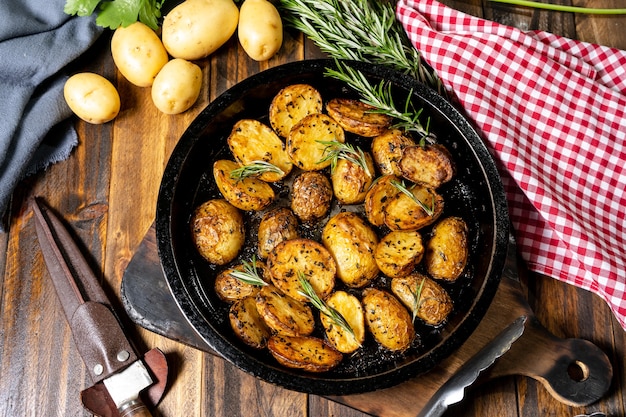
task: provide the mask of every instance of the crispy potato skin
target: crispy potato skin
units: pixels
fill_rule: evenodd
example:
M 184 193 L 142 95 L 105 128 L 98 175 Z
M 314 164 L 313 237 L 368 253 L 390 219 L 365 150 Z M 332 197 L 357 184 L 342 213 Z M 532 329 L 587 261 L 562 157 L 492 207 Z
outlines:
M 417 306 L 415 315 L 426 323 L 433 326 L 437 326 L 443 323 L 453 309 L 453 304 L 451 298 L 444 288 L 431 279 L 417 272 L 405 276 L 393 278 L 391 282 L 391 289 L 394 295 L 412 312 Z
M 267 326 L 275 333 L 283 335 L 296 336 L 308 335 L 312 333 L 315 325 L 312 311 L 309 306 L 284 294 L 272 285 L 262 287 L 255 299 L 257 310 Z
M 307 116 L 311 114 L 321 113 L 323 109 L 323 103 L 321 95 L 314 87 L 306 84 L 294 84 L 283 88 L 273 99 L 269 111 L 269 117 L 272 128 L 283 138 L 287 138 L 293 126 Z
M 416 145 L 414 141 L 400 130 L 396 129 L 391 129 L 373 138 L 371 145 L 371 151 L 375 162 L 378 168 L 383 175 L 394 175 L 398 177 L 402 177 L 402 172 L 399 165 L 402 158 L 404 149 L 408 147 Z
M 364 203 L 364 208 L 365 214 L 369 222 L 375 226 L 381 226 L 385 224 L 385 209 L 388 203 L 394 199 L 400 191 L 393 184 L 394 181 L 399 182 L 399 178 L 393 175 L 385 175 L 378 178 L 376 182 L 371 186 L 366 195 Z
M 364 202 L 366 195 L 374 180 L 375 170 L 374 162 L 370 153 L 364 152 L 364 159 L 367 167 L 367 171 L 357 164 L 351 161 L 344 159 L 339 159 L 334 170 L 331 174 L 331 180 L 334 194 L 338 201 L 344 204 L 358 204 Z
M 264 161 L 272 164 L 280 169 L 284 173 L 270 172 L 263 172 L 258 178 L 264 181 L 271 182 L 276 182 L 285 178 L 291 171 L 293 167 L 293 163 L 286 152 L 284 143 L 270 127 L 256 120 L 250 119 L 244 119 L 237 122 L 234 126 L 227 140 L 230 149 L 237 162 L 241 165 L 248 165 L 256 161 Z
M 381 134 L 388 128 L 392 121 L 392 118 L 383 114 L 373 112 L 374 107 L 355 99 L 335 98 L 329 101 L 326 106 L 327 113 L 343 127 L 347 131 L 365 137 L 373 137 Z
M 199 252 L 207 261 L 219 265 L 223 265 L 231 261 L 237 256 L 245 241 L 245 229 L 242 215 L 239 210 L 225 200 L 221 199 L 214 199 L 201 204 L 193 213 L 190 225 L 194 243 Z
M 381 238 L 374 253 L 375 259 L 380 270 L 389 277 L 397 277 L 409 274 L 423 258 L 424 252 L 424 247 L 421 235 L 418 231 L 400 231 L 392 231 Z
M 331 160 L 322 160 L 327 156 L 328 146 L 322 142 L 328 142 L 337 141 L 341 143 L 345 143 L 345 133 L 342 127 L 326 114 L 317 113 L 306 116 L 292 128 L 288 136 L 286 148 L 289 155 L 294 164 L 303 170 L 308 171 L 317 171 L 322 170 L 330 166 Z
M 349 325 L 355 335 L 353 335 L 334 323 L 334 321 L 324 314 L 320 314 L 321 322 L 325 329 L 328 340 L 337 350 L 343 353 L 351 353 L 357 350 L 361 345 L 365 338 L 365 329 L 363 308 L 358 298 L 344 291 L 335 291 L 326 301 L 328 306 L 338 311 Z
M 406 308 L 391 294 L 386 291 L 375 288 L 368 288 L 363 291 L 363 303 L 365 314 L 365 321 L 370 331 L 378 343 L 389 350 L 396 351 L 402 351 L 409 347 L 416 335 L 411 318 Z
M 433 278 L 451 281 L 456 280 L 462 273 L 466 266 L 468 255 L 468 229 L 464 220 L 458 217 L 449 217 L 442 220 L 434 226 L 431 237 L 427 243 L 425 257 L 425 264 L 428 272 Z
M 399 165 L 403 177 L 415 183 L 421 184 L 434 189 L 451 180 L 455 173 L 455 168 L 450 154 L 446 148 L 439 144 L 430 145 L 428 144 L 423 146 L 411 146 L 404 149 Z
M 330 370 L 337 366 L 343 358 L 342 354 L 336 350 L 323 340 L 315 337 L 293 337 L 277 335 L 271 337 L 268 343 L 268 348 L 270 352 L 279 363 L 287 367 L 301 369 L 310 372 L 325 372 Z
M 410 197 L 400 191 L 384 208 L 385 216 L 385 224 L 392 230 L 418 230 L 435 222 L 439 217 L 443 211 L 444 205 L 444 198 L 434 190 L 419 185 L 415 185 L 408 190 L 421 202 L 432 210 L 431 214 L 427 213 L 423 208 Z
M 219 160 L 214 163 L 213 170 L 214 177 L 218 188 L 226 200 L 227 200 L 234 206 L 245 211 L 258 211 L 262 210 L 271 204 L 275 200 L 275 195 L 274 191 L 269 184 L 256 178 L 249 177 L 239 180 L 231 178 L 230 173 L 240 167 L 236 162 L 227 160 Z
M 259 349 L 266 347 L 267 341 L 271 335 L 271 332 L 259 314 L 256 305 L 256 301 L 254 296 L 248 296 L 232 304 L 229 310 L 229 319 L 231 326 L 237 337 L 250 346 Z
M 221 300 L 228 303 L 233 303 L 246 297 L 255 295 L 259 292 L 260 287 L 243 282 L 231 275 L 232 272 L 239 271 L 244 271 L 244 266 L 240 264 L 230 268 L 228 268 L 220 272 L 215 278 L 214 287 L 216 293 Z M 258 261 L 256 263 L 256 267 L 264 281 L 269 282 L 269 272 L 265 263 Z
M 327 297 L 333 290 L 335 283 L 335 277 L 337 270 L 336 264 L 330 252 L 321 244 L 313 240 L 302 238 L 298 238 L 284 241 L 277 245 L 267 258 L 267 263 L 272 283 L 284 293 L 296 300 L 307 302 L 307 298 L 300 294 L 301 286 L 298 277 L 299 271 L 308 280 L 315 291 L 322 298 Z
M 315 171 L 306 171 L 298 175 L 294 181 L 291 192 L 291 207 L 293 211 L 302 221 L 307 223 L 316 221 L 326 216 L 330 208 L 333 196 L 333 192 L 331 184 L 325 174 Z
M 379 274 L 379 269 L 374 258 L 374 251 L 378 241 L 378 236 L 374 231 L 358 214 L 350 212 L 341 212 L 331 218 L 322 231 L 322 241 L 324 245 L 332 255 L 337 265 L 337 276 L 348 286 L 354 288 L 360 288 L 371 282 Z
M 261 259 L 266 259 L 278 244 L 286 240 L 298 238 L 298 220 L 292 211 L 288 208 L 284 207 L 280 207 L 269 211 L 263 217 L 260 222 L 258 230 L 258 254 Z

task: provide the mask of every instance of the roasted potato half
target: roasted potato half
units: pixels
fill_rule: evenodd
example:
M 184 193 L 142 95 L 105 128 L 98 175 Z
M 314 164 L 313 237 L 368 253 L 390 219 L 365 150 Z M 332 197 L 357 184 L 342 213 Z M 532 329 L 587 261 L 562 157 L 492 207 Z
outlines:
M 375 168 L 373 160 L 369 152 L 363 152 L 363 159 L 359 161 L 364 165 L 345 159 L 338 159 L 336 165 L 331 174 L 331 180 L 334 194 L 338 201 L 344 204 L 359 204 L 364 202 L 365 197 L 375 178 Z
M 375 226 L 383 226 L 385 223 L 385 208 L 388 203 L 393 200 L 400 191 L 394 184 L 394 182 L 398 183 L 400 179 L 393 175 L 383 175 L 385 176 L 378 177 L 368 191 L 365 198 L 364 205 L 365 214 L 369 222 Z
M 193 241 L 200 254 L 208 261 L 217 265 L 223 265 L 233 260 L 239 253 L 245 241 L 245 230 L 243 217 L 239 210 L 224 199 L 213 199 L 202 204 L 194 210 L 190 224 Z
M 229 310 L 229 320 L 232 328 L 236 336 L 246 344 L 252 347 L 259 349 L 266 347 L 267 341 L 271 336 L 271 332 L 259 314 L 257 309 L 255 296 L 248 296 L 232 304 Z
M 357 350 L 363 344 L 365 337 L 365 329 L 363 309 L 361 303 L 357 297 L 344 291 L 335 291 L 326 301 L 328 306 L 338 312 L 352 329 L 352 333 L 337 324 L 333 319 L 322 313 L 320 316 L 322 325 L 323 325 L 329 342 L 339 351 L 343 353 L 351 353 Z
M 443 323 L 453 309 L 453 303 L 447 291 L 433 280 L 417 272 L 405 276 L 393 278 L 391 282 L 391 289 L 393 293 L 414 315 L 430 325 L 437 326 Z
M 335 284 L 335 277 L 337 269 L 336 264 L 331 254 L 322 244 L 310 239 L 300 238 L 284 241 L 277 245 L 267 258 L 267 263 L 272 283 L 285 294 L 299 301 L 306 302 L 307 298 L 300 293 L 302 289 L 299 279 L 299 273 L 303 274 L 304 278 L 309 282 L 319 297 L 326 298 L 332 291 Z
M 213 169 L 213 173 L 217 187 L 224 197 L 229 202 L 234 206 L 245 211 L 259 211 L 264 209 L 274 201 L 275 197 L 275 192 L 269 184 L 257 178 L 249 177 L 238 179 L 232 177 L 231 172 L 240 167 L 236 162 L 228 160 L 219 160 L 214 163 Z
M 368 284 L 378 275 L 379 269 L 374 258 L 374 251 L 378 242 L 378 237 L 374 230 L 358 214 L 351 212 L 340 212 L 331 218 L 325 226 L 322 232 L 322 242 L 334 258 L 337 268 L 337 275 L 348 287 L 359 288 Z
M 394 175 L 400 177 L 402 174 L 399 164 L 402 158 L 403 152 L 405 148 L 416 145 L 412 138 L 411 138 L 398 129 L 391 129 L 373 138 L 371 145 L 371 151 L 375 162 L 382 175 Z
M 442 220 L 435 225 L 433 229 L 432 234 L 426 245 L 425 260 L 425 264 L 428 272 L 433 278 L 451 281 L 456 280 L 462 273 L 466 265 L 469 251 L 468 244 L 468 228 L 464 220 L 458 217 L 449 217 Z
M 321 113 L 323 110 L 323 103 L 321 95 L 314 87 L 306 84 L 294 84 L 283 88 L 273 99 L 269 111 L 269 117 L 272 128 L 283 138 L 287 138 L 294 125 L 307 116 L 311 114 Z
M 283 335 L 299 336 L 308 335 L 313 332 L 315 327 L 314 318 L 311 308 L 307 305 L 284 294 L 271 284 L 263 287 L 259 292 L 255 298 L 257 310 L 268 327 L 274 332 Z
M 385 215 L 385 224 L 392 230 L 418 230 L 435 222 L 439 217 L 443 211 L 444 205 L 444 200 L 442 196 L 432 189 L 417 184 L 407 189 L 412 195 L 412 197 L 403 192 L 399 192 L 384 208 Z M 417 199 L 421 204 L 416 201 Z
M 333 192 L 331 184 L 325 174 L 317 171 L 306 171 L 299 174 L 294 180 L 291 191 L 291 207 L 294 213 L 305 223 L 313 222 L 321 219 L 326 216 L 330 208 L 333 196 Z
M 423 146 L 411 146 L 404 149 L 399 165 L 402 177 L 403 177 L 415 183 L 421 184 L 434 189 L 451 180 L 455 173 L 455 169 L 452 157 L 445 146 L 438 144 L 427 144 Z
M 275 335 L 270 338 L 268 342 L 268 349 L 274 358 L 282 365 L 291 368 L 301 369 L 310 372 L 325 372 L 330 370 L 337 366 L 343 359 L 343 355 L 322 339 L 310 336 L 306 337 L 294 337 L 279 335 Z
M 246 283 L 236 278 L 232 273 L 237 271 L 244 272 L 245 268 L 242 263 L 233 267 L 225 269 L 218 274 L 215 279 L 214 286 L 216 293 L 221 300 L 228 303 L 233 303 L 246 297 L 255 295 L 260 291 L 260 287 L 252 284 Z M 253 264 L 256 268 L 258 274 L 265 282 L 269 283 L 269 272 L 265 263 L 260 261 L 255 261 Z
M 329 101 L 326 106 L 327 113 L 343 127 L 347 131 L 365 137 L 373 137 L 381 134 L 389 127 L 393 119 L 389 116 L 376 112 L 374 107 L 359 100 L 343 98 L 334 98 Z
M 375 259 L 380 270 L 387 276 L 392 278 L 406 275 L 410 273 L 422 259 L 424 254 L 424 247 L 421 235 L 419 231 L 409 230 L 400 230 L 396 231 L 392 231 L 381 238 L 374 252 Z
M 259 224 L 257 236 L 258 236 L 258 254 L 261 259 L 267 258 L 277 245 L 283 241 L 297 238 L 299 236 L 298 229 L 298 220 L 292 211 L 286 207 L 281 207 L 270 210 L 263 216 Z
M 283 142 L 270 127 L 256 120 L 250 119 L 244 119 L 237 122 L 234 126 L 227 140 L 230 149 L 237 162 L 243 166 L 248 166 L 260 161 L 266 162 L 278 168 L 281 172 L 274 171 L 276 170 L 262 172 L 257 178 L 269 182 L 276 182 L 285 178 L 292 170 L 293 164 L 287 153 Z
M 386 291 L 375 288 L 368 288 L 363 291 L 363 306 L 365 313 L 365 321 L 368 328 L 377 342 L 382 346 L 393 351 L 402 351 L 408 348 L 414 339 L 416 335 L 412 320 L 406 308 L 391 294 Z
M 294 164 L 303 170 L 308 171 L 318 171 L 326 168 L 331 165 L 331 160 L 327 158 L 332 147 L 327 144 L 331 142 L 345 143 L 345 133 L 342 127 L 326 114 L 311 114 L 303 119 L 292 128 L 288 136 L 286 149 L 290 157 Z

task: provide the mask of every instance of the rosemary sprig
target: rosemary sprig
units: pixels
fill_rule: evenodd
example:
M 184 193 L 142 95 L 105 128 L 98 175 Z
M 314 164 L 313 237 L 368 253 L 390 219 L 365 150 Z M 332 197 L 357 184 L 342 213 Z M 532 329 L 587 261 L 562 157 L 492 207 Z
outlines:
M 242 261 L 243 271 L 237 271 L 239 270 L 232 271 L 229 275 L 235 278 L 244 283 L 255 286 L 264 286 L 268 285 L 261 277 L 258 270 L 256 266 L 256 256 L 252 256 L 252 262 Z
M 434 204 L 435 206 L 434 195 L 430 207 L 416 197 L 406 186 L 403 182 L 392 180 L 390 183 L 400 191 L 409 197 L 425 211 L 428 216 L 432 216 L 434 212 Z
M 405 102 L 403 111 L 398 111 L 394 102 L 390 83 L 383 80 L 375 87 L 370 82 L 361 72 L 344 63 L 337 61 L 337 70 L 326 68 L 326 75 L 330 76 L 344 82 L 359 93 L 363 97 L 361 101 L 375 108 L 372 112 L 376 112 L 384 114 L 399 120 L 393 127 L 419 133 L 422 137 L 429 137 L 428 127 L 430 121 L 428 120 L 427 125 L 423 126 L 419 119 L 423 109 L 416 110 L 411 103 L 412 91 L 409 94 Z
M 491 1 L 529 7 L 549 10 L 556 11 L 577 13 L 594 14 L 616 15 L 617 14 L 626 14 L 626 9 L 622 8 L 593 8 L 573 6 L 545 3 L 535 1 L 521 0 L 491 0 Z
M 318 309 L 323 314 L 330 318 L 332 322 L 355 337 L 354 331 L 342 315 L 335 309 L 330 306 L 323 300 L 319 297 L 309 282 L 301 271 L 298 271 L 298 279 L 303 291 L 299 291 L 299 293 L 308 299 L 314 307 Z
M 363 169 L 367 176 L 373 177 L 368 167 L 364 152 L 359 147 L 355 147 L 350 144 L 344 143 L 334 140 L 332 141 L 317 141 L 317 142 L 326 146 L 324 150 L 324 157 L 319 161 L 317 163 L 325 162 L 331 160 L 331 172 L 334 172 L 338 159 L 344 159 L 357 165 Z
M 411 44 L 402 26 L 395 18 L 394 3 L 389 1 L 367 0 L 279 0 L 285 23 L 304 33 L 322 50 L 334 58 L 388 65 L 419 80 L 444 94 L 441 82 L 435 72 L 423 64 L 419 53 Z
M 424 285 L 426 280 L 423 278 L 421 282 L 417 287 L 415 293 L 413 293 L 414 299 L 412 315 L 412 319 L 414 323 L 417 316 L 420 306 L 421 308 L 422 297 L 422 293 Z
M 284 171 L 283 171 L 278 167 L 266 161 L 260 160 L 256 160 L 248 164 L 235 169 L 230 172 L 230 178 L 239 181 L 251 176 L 258 176 L 264 173 L 268 172 L 272 172 L 276 173 L 280 175 L 284 175 Z

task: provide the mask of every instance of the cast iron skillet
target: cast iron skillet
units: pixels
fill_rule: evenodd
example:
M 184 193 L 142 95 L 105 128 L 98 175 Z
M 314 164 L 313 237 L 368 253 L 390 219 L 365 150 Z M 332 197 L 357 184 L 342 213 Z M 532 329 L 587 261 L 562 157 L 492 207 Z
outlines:
M 279 66 L 253 76 L 231 88 L 204 109 L 183 135 L 172 154 L 163 177 L 157 204 L 156 223 L 159 256 L 171 292 L 181 310 L 193 328 L 216 352 L 246 372 L 268 382 L 290 389 L 320 395 L 342 395 L 370 391 L 392 386 L 429 370 L 459 347 L 476 327 L 486 311 L 495 293 L 500 280 L 506 256 L 509 229 L 506 202 L 500 178 L 492 158 L 474 129 L 462 115 L 444 99 L 412 78 L 385 67 L 359 63 L 351 63 L 371 80 L 373 86 L 383 79 L 391 83 L 397 104 L 403 105 L 410 93 L 414 107 L 424 109 L 422 120 L 430 117 L 431 130 L 453 155 L 457 168 L 455 179 L 441 188 L 446 204 L 443 216 L 458 215 L 465 219 L 470 229 L 470 256 L 466 272 L 455 284 L 445 286 L 455 300 L 455 308 L 447 323 L 439 328 L 433 328 L 416 322 L 416 330 L 420 336 L 412 347 L 402 353 L 390 354 L 368 339 L 357 354 L 346 356 L 339 367 L 327 373 L 315 374 L 289 369 L 278 365 L 268 352 L 253 350 L 236 339 L 228 322 L 228 306 L 219 300 L 212 291 L 213 280 L 219 269 L 200 258 L 193 245 L 190 233 L 189 222 L 193 209 L 204 201 L 219 196 L 212 177 L 212 164 L 216 159 L 231 158 L 226 141 L 234 123 L 241 118 L 254 118 L 268 123 L 267 114 L 271 100 L 281 88 L 294 83 L 309 83 L 318 89 L 326 100 L 336 97 L 358 97 L 342 83 L 324 75 L 325 69 L 336 67 L 333 60 L 309 60 Z M 253 249 L 245 249 L 240 258 L 251 260 Z M 258 216 L 247 215 L 247 222 L 258 222 Z M 385 278 L 381 277 L 378 284 L 387 285 Z M 367 142 L 361 145 L 368 150 Z

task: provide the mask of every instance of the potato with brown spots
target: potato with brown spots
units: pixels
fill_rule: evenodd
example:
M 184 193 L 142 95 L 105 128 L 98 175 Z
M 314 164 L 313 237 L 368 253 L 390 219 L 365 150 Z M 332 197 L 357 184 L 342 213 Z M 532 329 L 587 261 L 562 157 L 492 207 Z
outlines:
M 221 300 L 228 303 L 233 303 L 246 297 L 255 295 L 260 291 L 260 287 L 252 284 L 246 283 L 237 278 L 232 274 L 235 272 L 244 272 L 246 267 L 242 264 L 240 264 L 222 271 L 215 277 L 214 288 L 216 293 Z M 265 282 L 269 283 L 269 272 L 265 263 L 256 260 L 253 264 L 259 275 Z
M 428 273 L 434 278 L 449 281 L 454 281 L 461 275 L 465 268 L 467 261 L 469 249 L 468 246 L 468 228 L 464 220 L 458 217 L 449 217 L 442 220 L 434 226 L 431 237 L 427 243 L 425 257 L 425 263 Z
M 399 165 L 402 158 L 404 149 L 408 147 L 416 145 L 412 138 L 408 136 L 402 131 L 398 129 L 391 129 L 374 138 L 371 144 L 371 151 L 375 162 L 380 171 L 384 175 L 394 175 L 399 177 L 403 174 Z
M 453 308 L 453 303 L 447 291 L 433 280 L 417 272 L 405 276 L 393 278 L 391 282 L 391 289 L 393 293 L 414 315 L 430 325 L 437 326 L 441 324 L 446 320 Z
M 313 314 L 311 308 L 307 305 L 284 294 L 271 284 L 263 287 L 256 297 L 256 306 L 259 313 L 268 327 L 274 332 L 283 335 L 298 336 L 309 335 L 314 331 L 315 325 Z
M 286 149 L 291 159 L 296 166 L 306 171 L 317 171 L 325 169 L 331 165 L 331 160 L 326 158 L 332 148 L 329 143 L 334 142 L 345 143 L 345 133 L 342 127 L 331 118 L 324 114 L 311 114 L 303 119 L 292 128 L 288 136 Z
M 386 291 L 375 288 L 366 288 L 363 293 L 363 303 L 365 314 L 365 320 L 368 328 L 378 343 L 382 346 L 393 351 L 402 351 L 408 348 L 416 336 L 411 317 L 405 307 L 391 294 Z
M 364 152 L 363 157 L 362 164 L 345 159 L 338 159 L 336 165 L 331 174 L 331 180 L 334 194 L 338 201 L 343 204 L 359 204 L 364 202 L 365 197 L 373 182 L 375 177 L 375 168 L 373 160 L 371 156 L 368 152 Z
M 406 275 L 410 273 L 422 259 L 424 254 L 424 248 L 421 235 L 418 231 L 392 231 L 381 238 L 374 253 L 375 259 L 380 270 L 386 275 L 391 278 Z
M 418 230 L 435 222 L 443 212 L 444 204 L 444 200 L 442 196 L 432 189 L 417 184 L 407 189 L 410 195 L 403 192 L 398 193 L 385 207 L 385 224 L 392 230 Z
M 455 173 L 455 169 L 450 152 L 442 145 L 438 144 L 430 145 L 428 144 L 423 146 L 412 146 L 404 149 L 399 165 L 403 177 L 415 183 L 421 184 L 434 189 L 451 180 Z
M 277 335 L 270 338 L 268 342 L 268 348 L 273 357 L 281 364 L 287 367 L 299 369 L 310 372 L 326 372 L 336 367 L 343 360 L 343 355 L 332 347 L 322 339 L 310 336 L 306 337 L 293 337 Z
M 217 265 L 224 265 L 236 258 L 245 241 L 245 229 L 242 215 L 238 209 L 225 200 L 221 199 L 214 199 L 201 204 L 194 212 L 190 223 L 193 241 L 200 254 L 208 261 Z
M 376 112 L 374 107 L 359 100 L 343 98 L 334 98 L 329 101 L 326 106 L 327 113 L 343 127 L 347 131 L 365 137 L 373 137 L 382 134 L 390 125 L 393 119 L 390 116 Z
M 317 171 L 306 171 L 299 174 L 294 180 L 291 191 L 291 207 L 293 211 L 300 220 L 306 223 L 315 222 L 325 217 L 328 213 L 330 209 L 333 196 L 333 192 L 331 184 L 325 174 Z
M 241 167 L 236 162 L 228 160 L 219 160 L 214 163 L 213 170 L 214 179 L 219 190 L 225 198 L 234 206 L 245 211 L 259 211 L 264 209 L 274 201 L 275 197 L 275 192 L 269 184 L 256 178 L 248 177 L 241 179 L 234 178 L 232 175 L 233 171 Z
M 332 308 L 340 314 L 350 327 L 352 333 L 340 326 L 332 319 L 324 314 L 320 314 L 321 322 L 324 327 L 329 342 L 339 351 L 343 353 L 351 353 L 357 350 L 361 346 L 365 339 L 365 329 L 363 308 L 358 298 L 344 291 L 335 291 L 326 301 L 327 305 Z
M 304 118 L 311 114 L 321 113 L 323 110 L 323 104 L 321 94 L 313 87 L 307 84 L 294 84 L 281 89 L 276 96 L 272 100 L 269 111 L 269 118 L 271 126 L 281 137 L 287 138 L 292 128 Z
M 286 240 L 294 239 L 298 237 L 298 220 L 292 211 L 286 207 L 280 207 L 269 211 L 264 215 L 259 224 L 257 235 L 258 235 L 258 254 L 261 259 L 267 258 L 277 245 Z
M 385 223 L 385 209 L 388 203 L 393 200 L 400 191 L 394 184 L 394 182 L 399 183 L 400 179 L 393 175 L 385 175 L 378 178 L 370 188 L 365 197 L 364 206 L 365 215 L 370 223 L 375 226 L 383 226 Z
M 231 326 L 236 336 L 246 344 L 254 348 L 260 349 L 266 347 L 267 341 L 271 336 L 271 332 L 259 314 L 256 305 L 255 296 L 248 296 L 232 304 L 229 310 L 229 319 Z

